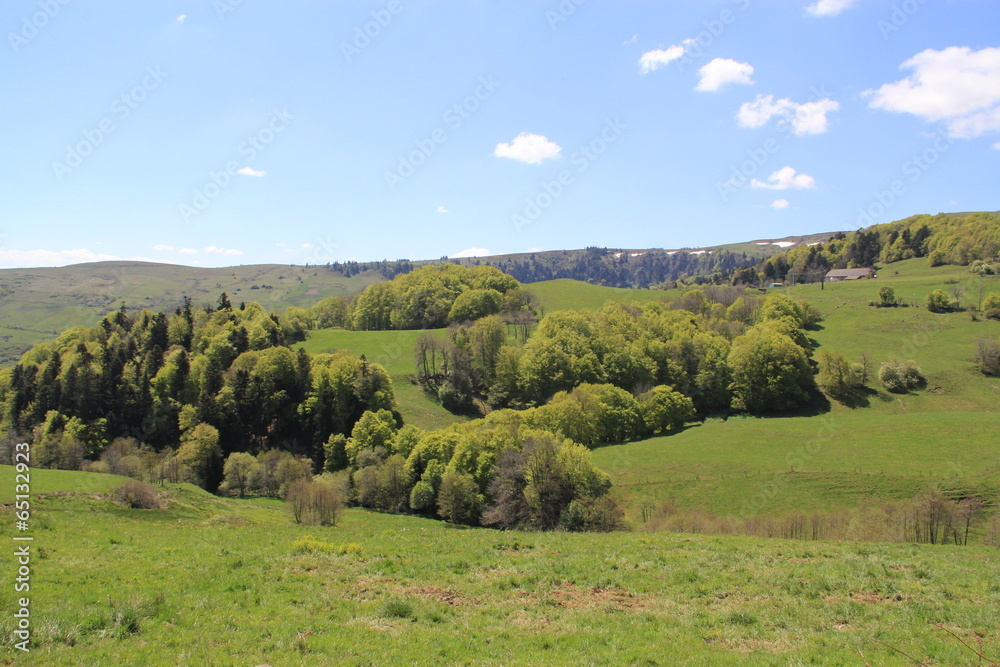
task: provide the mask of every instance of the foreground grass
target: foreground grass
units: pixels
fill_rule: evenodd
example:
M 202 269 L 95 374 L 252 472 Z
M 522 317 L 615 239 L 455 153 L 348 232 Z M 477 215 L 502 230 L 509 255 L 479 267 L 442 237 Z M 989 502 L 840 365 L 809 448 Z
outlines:
M 1000 565 L 995 550 L 904 545 L 865 545 L 630 533 L 592 535 L 507 533 L 455 528 L 430 520 L 349 510 L 337 528 L 296 527 L 277 502 L 219 500 L 186 485 L 167 489 L 172 501 L 165 511 L 125 510 L 90 494 L 38 497 L 31 596 L 35 644 L 30 655 L 12 650 L 9 618 L 3 620 L 3 656 L 25 665 L 197 664 L 201 665 L 454 664 L 492 665 L 509 664 L 862 664 L 911 664 L 886 644 L 937 664 L 975 664 L 974 656 L 932 623 L 940 623 L 994 657 L 1000 652 Z M 58 481 L 66 492 L 95 488 L 92 474 L 69 473 Z M 12 588 L 4 586 L 0 599 L 7 610 L 13 606 Z M 35 471 L 34 482 L 52 487 L 48 471 Z M 6 508 L 2 532 L 9 541 L 12 520 Z

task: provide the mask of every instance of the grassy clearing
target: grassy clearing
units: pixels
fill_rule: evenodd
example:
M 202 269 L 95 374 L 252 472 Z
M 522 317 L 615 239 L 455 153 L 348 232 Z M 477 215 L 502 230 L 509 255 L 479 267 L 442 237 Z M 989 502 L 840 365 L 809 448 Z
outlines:
M 442 407 L 435 397 L 429 396 L 413 382 L 415 371 L 414 349 L 418 338 L 424 331 L 351 331 L 339 329 L 309 331 L 307 340 L 299 344 L 312 354 L 345 350 L 357 355 L 364 354 L 368 360 L 379 364 L 386 368 L 392 378 L 398 407 L 405 421 L 425 429 L 441 428 L 467 418 L 452 414 Z M 441 329 L 432 332 L 444 340 L 447 330 Z
M 581 281 L 566 279 L 559 279 L 528 284 L 526 288 L 537 296 L 542 312 L 546 313 L 558 310 L 575 309 L 595 310 L 608 301 L 628 302 L 632 301 L 645 302 L 662 300 L 667 298 L 668 293 L 660 290 L 632 289 L 624 289 L 594 285 Z
M 457 529 L 429 520 L 348 510 L 337 528 L 299 527 L 275 502 L 217 500 L 188 486 L 168 487 L 173 502 L 164 511 L 125 510 L 90 495 L 79 505 L 68 505 L 66 496 L 38 499 L 36 519 L 44 519 L 45 528 L 37 530 L 31 596 L 36 644 L 29 655 L 17 655 L 17 665 L 176 664 L 233 665 L 260 664 L 606 664 L 859 664 L 861 654 L 873 665 L 911 664 L 879 641 L 938 664 L 971 664 L 975 657 L 932 623 L 940 623 L 994 657 L 1000 653 L 1000 563 L 989 549 L 894 545 L 863 545 L 660 534 L 533 534 Z M 65 491 L 94 486 L 85 472 L 60 479 Z M 4 659 L 16 657 L 9 641 L 10 619 L 3 619 Z M 47 471 L 36 471 L 36 483 L 55 486 Z M 14 592 L 4 586 L 0 599 L 10 609 Z M 5 516 L 1 531 L 9 540 L 11 520 Z

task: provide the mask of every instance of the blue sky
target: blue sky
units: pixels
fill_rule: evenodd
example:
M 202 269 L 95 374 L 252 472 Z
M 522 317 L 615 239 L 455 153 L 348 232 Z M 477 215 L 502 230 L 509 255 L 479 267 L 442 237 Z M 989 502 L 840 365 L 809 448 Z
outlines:
M 5 159 L 0 162 L 0 267 L 49 266 L 104 259 L 139 259 L 203 266 L 436 257 L 586 247 L 687 247 L 844 229 L 940 211 L 996 210 L 1000 159 L 1000 13 L 993 0 L 701 0 L 601 2 L 597 0 L 338 1 L 192 0 L 7 0 L 1 17 L 5 103 L 0 109 Z

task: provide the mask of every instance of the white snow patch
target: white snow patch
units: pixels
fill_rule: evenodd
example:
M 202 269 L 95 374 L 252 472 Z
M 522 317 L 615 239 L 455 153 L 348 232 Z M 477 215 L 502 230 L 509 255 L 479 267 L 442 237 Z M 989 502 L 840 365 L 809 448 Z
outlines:
M 664 254 L 671 255 L 672 255 L 676 253 L 678 251 L 669 251 Z
M 644 252 L 639 252 L 635 253 L 629 253 L 630 258 L 631 257 L 634 257 L 641 256 L 645 254 Z
M 688 254 L 695 255 L 699 255 L 707 253 L 711 253 L 711 251 L 703 250 L 699 250 L 697 251 L 692 251 Z
M 773 242 L 772 245 L 774 245 L 778 246 L 782 248 L 786 248 L 797 244 L 794 242 L 784 241 L 780 241 L 778 242 Z
M 807 247 L 818 245 L 822 244 L 820 243 L 822 242 L 815 242 L 807 244 Z
M 613 254 L 615 258 L 619 258 L 624 254 L 621 252 L 617 252 Z
M 763 245 L 769 245 L 772 243 L 768 242 L 756 242 L 756 245 L 762 246 Z

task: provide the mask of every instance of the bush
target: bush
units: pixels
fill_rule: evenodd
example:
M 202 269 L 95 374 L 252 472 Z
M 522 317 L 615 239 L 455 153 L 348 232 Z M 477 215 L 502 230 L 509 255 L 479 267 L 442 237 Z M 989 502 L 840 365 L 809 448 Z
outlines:
M 438 511 L 441 516 L 452 523 L 472 524 L 478 521 L 483 502 L 483 498 L 472 476 L 464 473 L 456 472 L 447 472 L 442 479 L 438 497 Z
M 879 379 L 888 391 L 896 393 L 904 393 L 909 390 L 922 386 L 926 381 L 919 368 L 911 360 L 901 364 L 896 364 L 886 361 L 881 366 L 879 372 Z
M 880 307 L 894 307 L 899 305 L 899 299 L 891 286 L 882 286 L 879 291 L 880 301 Z
M 987 296 L 983 302 L 983 311 L 986 315 L 987 318 L 1000 320 L 1000 293 L 992 293 Z
M 114 497 L 121 503 L 132 509 L 160 509 L 161 505 L 157 494 L 154 488 L 148 484 L 133 480 L 125 483 L 113 490 Z
M 978 342 L 977 355 L 977 361 L 981 372 L 986 375 L 995 376 L 1000 376 L 1000 342 L 982 339 Z
M 959 308 L 958 300 L 954 298 L 942 289 L 936 289 L 929 294 L 927 298 L 927 309 L 932 312 L 937 313 L 951 312 Z

